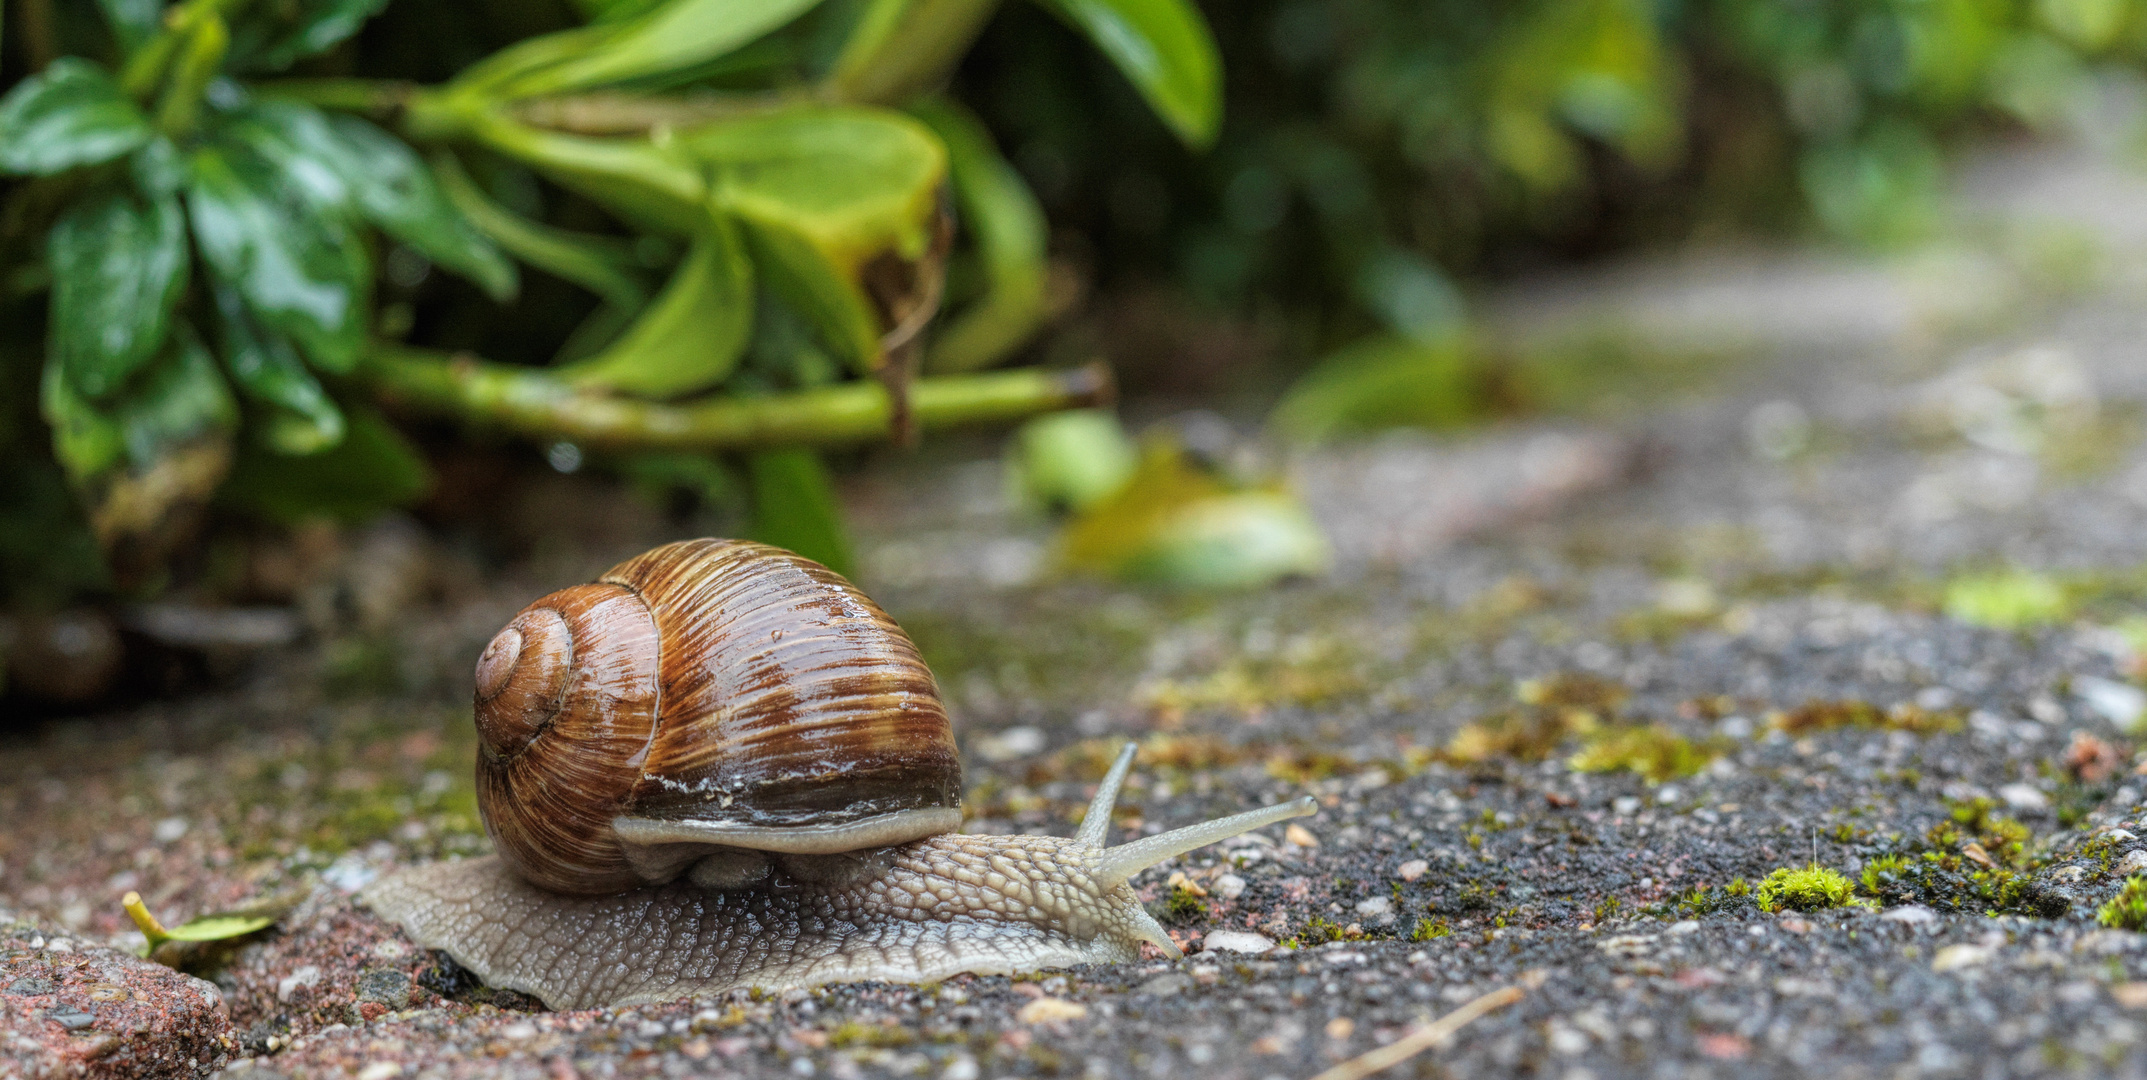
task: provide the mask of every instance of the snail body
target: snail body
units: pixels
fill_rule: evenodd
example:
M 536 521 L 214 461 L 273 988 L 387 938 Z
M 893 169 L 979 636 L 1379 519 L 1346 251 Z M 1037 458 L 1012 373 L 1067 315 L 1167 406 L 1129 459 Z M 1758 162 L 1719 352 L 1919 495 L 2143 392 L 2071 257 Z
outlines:
M 1305 798 L 1106 848 L 1104 831 L 1134 751 L 1119 755 L 1075 837 L 960 835 L 960 769 L 946 712 L 916 648 L 885 613 L 832 571 L 780 549 L 745 542 L 704 540 L 667 545 L 621 564 L 594 582 L 537 600 L 496 637 L 477 664 L 478 794 L 496 856 L 416 867 L 375 881 L 359 899 L 426 947 L 443 949 L 490 984 L 531 993 L 557 1009 L 649 1002 L 744 987 L 780 990 L 851 980 L 931 981 L 962 972 L 1005 973 L 1138 958 L 1141 942 L 1178 954 L 1127 883 L 1142 868 L 1236 834 L 1314 811 Z

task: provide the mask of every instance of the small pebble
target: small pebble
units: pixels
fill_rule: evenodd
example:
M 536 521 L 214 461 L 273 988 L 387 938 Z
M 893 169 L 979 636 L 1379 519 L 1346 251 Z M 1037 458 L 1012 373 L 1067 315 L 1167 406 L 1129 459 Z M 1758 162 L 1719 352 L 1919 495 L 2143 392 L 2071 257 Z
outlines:
M 90 1012 L 69 1006 L 61 1006 L 47 1010 L 44 1014 L 45 1018 L 56 1023 L 70 1032 L 77 1031 L 90 1027 L 94 1021 L 94 1015 Z
M 1406 862 L 1401 865 L 1396 872 L 1403 882 L 1413 882 L 1424 876 L 1430 870 L 1428 861 L 1419 859 Z
M 1244 879 L 1234 874 L 1226 873 L 1217 877 L 1213 883 L 1215 893 L 1224 900 L 1234 900 L 1243 894 L 1247 884 Z
M 2027 811 L 2039 811 L 2049 808 L 2049 799 L 2043 792 L 2031 785 L 2024 783 L 2015 783 L 2001 786 L 1996 793 L 2013 809 Z
M 363 1002 L 375 1002 L 393 1009 L 402 1009 L 408 1007 L 412 994 L 412 981 L 407 974 L 399 970 L 383 968 L 368 968 L 361 971 L 356 984 L 357 998 Z
M 1204 949 L 1211 952 L 1220 951 L 1253 954 L 1263 953 L 1274 947 L 1274 941 L 1264 936 L 1250 931 L 1213 931 L 1206 935 L 1203 943 Z
M 2115 868 L 2118 873 L 2127 875 L 2147 871 L 2147 849 L 2136 849 L 2125 854 L 2117 863 Z
M 1629 816 L 1637 812 L 1641 805 L 1641 800 L 1633 796 L 1622 796 L 1613 800 L 1612 807 L 1614 813 L 1621 816 Z
M 1392 900 L 1386 897 L 1372 897 L 1359 901 L 1355 906 L 1355 910 L 1360 916 L 1375 917 L 1387 914 L 1392 910 Z
M 1913 925 L 1936 922 L 1937 914 L 1929 908 L 1919 905 L 1910 904 L 1896 907 L 1888 910 L 1879 916 L 1879 919 Z
M 1302 826 L 1293 823 L 1286 827 L 1284 837 L 1286 842 L 1304 848 L 1315 848 L 1319 847 L 1319 841 L 1314 834 Z
M 1966 944 L 1956 944 L 1943 947 L 1935 954 L 1932 964 L 1933 972 L 1945 972 L 1987 963 L 1994 954 L 1994 950 L 1982 946 Z
M 1084 1018 L 1088 1012 L 1087 1007 L 1080 1003 L 1052 997 L 1042 997 L 1030 1002 L 1019 1010 L 1017 1017 L 1024 1025 L 1076 1020 Z

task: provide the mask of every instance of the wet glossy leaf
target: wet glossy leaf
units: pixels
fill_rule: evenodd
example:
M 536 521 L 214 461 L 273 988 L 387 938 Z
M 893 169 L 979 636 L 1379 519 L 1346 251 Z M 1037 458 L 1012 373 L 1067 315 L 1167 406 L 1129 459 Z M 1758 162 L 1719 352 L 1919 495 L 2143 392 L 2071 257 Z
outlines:
M 665 288 L 618 341 L 597 355 L 562 369 L 560 375 L 574 384 L 652 398 L 669 398 L 706 389 L 726 379 L 736 367 L 753 328 L 754 300 L 753 268 L 733 223 L 716 219 L 698 236 Z
M 755 452 L 746 459 L 753 502 L 752 538 L 804 555 L 846 576 L 854 573 L 854 560 L 831 478 L 817 454 L 804 448 Z
M 50 364 L 44 381 L 43 410 L 54 437 L 54 451 L 86 506 L 91 530 L 118 587 L 132 590 L 157 580 L 172 552 L 191 538 L 194 522 L 229 470 L 236 408 L 214 360 L 188 327 L 180 323 L 167 349 L 113 401 L 98 406 L 77 395 Z
M 421 455 L 386 421 L 370 410 L 352 406 L 347 412 L 347 434 L 335 447 L 309 456 L 291 456 L 250 449 L 240 457 L 222 493 L 223 500 L 270 521 L 293 523 L 324 516 L 347 522 L 363 521 L 387 508 L 407 505 L 423 497 L 433 484 L 432 472 Z
M 524 42 L 499 58 L 491 88 L 509 97 L 559 94 L 658 75 L 713 60 L 791 21 L 817 4 L 819 0 L 671 0 L 638 17 L 599 27 L 583 28 Z
M 183 214 L 176 200 L 167 198 L 144 204 L 127 191 L 109 190 L 82 199 L 56 221 L 47 237 L 47 257 L 52 276 L 49 355 L 77 390 L 96 400 L 110 396 L 159 351 L 165 342 L 173 309 L 185 289 L 190 261 Z
M 234 383 L 246 397 L 269 408 L 262 434 L 270 447 L 285 454 L 312 454 L 337 444 L 345 434 L 345 421 L 341 412 L 305 366 L 295 347 L 284 335 L 258 325 L 235 290 L 220 285 L 214 289 L 224 364 Z
M 1003 358 L 1031 338 L 1047 318 L 1045 253 L 1048 226 L 1041 207 L 1018 172 L 1001 156 L 979 121 L 952 102 L 937 102 L 915 112 L 942 139 L 948 154 L 950 176 L 963 230 L 969 234 L 981 258 L 988 282 L 984 296 L 963 310 L 933 337 L 926 365 L 930 371 L 964 371 L 982 369 Z
M 330 371 L 345 372 L 355 363 L 365 340 L 364 316 L 371 278 L 366 252 L 343 221 L 301 201 L 264 163 L 249 155 L 208 149 L 195 153 L 187 203 L 197 245 L 217 279 L 235 289 L 261 321 L 295 339 L 312 363 Z
M 439 265 L 478 284 L 497 301 L 511 300 L 518 286 L 514 265 L 446 199 L 431 171 L 405 143 L 377 127 L 356 117 L 338 116 L 332 120 L 335 131 L 354 152 L 363 172 L 347 177 L 353 185 L 358 210 L 371 222 Z
M 280 3 L 255 5 L 234 22 L 230 50 L 230 64 L 235 71 L 280 71 L 299 59 L 325 51 L 356 33 L 370 17 L 384 7 L 388 0 L 284 0 Z
M 1160 117 L 1189 145 L 1203 147 L 1212 142 L 1219 127 L 1222 105 L 1220 52 L 1203 16 L 1189 0 L 1039 0 L 1083 32 L 1135 86 Z
M 0 172 L 45 175 L 117 158 L 141 145 L 153 133 L 147 118 L 104 71 L 88 61 L 70 57 L 54 60 L 44 71 L 21 81 L 0 101 Z
M 1325 573 L 1332 557 L 1327 541 L 1300 501 L 1280 487 L 1234 488 L 1193 463 L 1176 447 L 1161 443 L 1148 448 L 1136 473 L 1119 492 L 1068 524 L 1061 540 L 1061 558 L 1068 566 L 1125 580 L 1191 587 L 1239 588 L 1263 586 L 1285 577 Z
M 156 34 L 161 25 L 165 5 L 164 0 L 98 0 L 98 4 L 123 51 L 130 53 Z

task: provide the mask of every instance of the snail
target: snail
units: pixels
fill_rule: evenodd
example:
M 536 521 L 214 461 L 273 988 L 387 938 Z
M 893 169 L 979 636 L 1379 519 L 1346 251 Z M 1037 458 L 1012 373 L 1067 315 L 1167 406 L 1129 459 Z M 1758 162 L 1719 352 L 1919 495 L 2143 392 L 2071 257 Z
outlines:
M 696 540 L 662 546 L 530 605 L 491 641 L 476 665 L 477 791 L 496 855 L 413 867 L 374 881 L 358 899 L 425 947 L 441 949 L 493 986 L 529 992 L 556 1009 L 647 1003 L 749 987 L 775 992 L 846 981 L 930 982 L 960 973 L 1011 974 L 1074 964 L 1133 961 L 1146 941 L 1173 958 L 1181 954 L 1128 885 L 1140 869 L 1237 834 L 1315 812 L 1309 797 L 1105 847 L 1110 814 L 1135 752 L 1131 744 L 1114 760 L 1074 837 L 961 835 L 960 764 L 937 686 L 913 644 L 885 613 L 839 575 L 799 555 L 750 541 Z

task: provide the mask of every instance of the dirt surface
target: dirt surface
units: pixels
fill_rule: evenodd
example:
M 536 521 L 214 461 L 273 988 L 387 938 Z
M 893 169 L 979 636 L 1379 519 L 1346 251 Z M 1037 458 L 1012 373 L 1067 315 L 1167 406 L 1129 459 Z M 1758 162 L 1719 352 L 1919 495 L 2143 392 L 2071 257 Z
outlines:
M 450 545 L 400 562 L 462 579 L 429 605 L 390 579 L 362 625 L 255 658 L 203 695 L 10 730 L 0 760 L 0 1071 L 30 1075 L 526 1076 L 1303 1077 L 1385 1046 L 1486 991 L 1519 986 L 1522 996 L 1385 1074 L 1460 1077 L 2147 1075 L 2147 934 L 2103 925 L 2097 914 L 2147 862 L 2147 778 L 2138 772 L 2147 634 L 2146 310 L 2126 273 L 2053 292 L 2008 278 L 2003 312 L 1959 334 L 1856 307 L 1841 334 L 1776 311 L 1783 335 L 1689 391 L 1602 414 L 1448 439 L 1402 435 L 1316 452 L 1293 465 L 1338 550 L 1334 575 L 1240 596 L 1143 592 L 1053 576 L 1047 524 L 1010 509 L 989 447 L 878 461 L 845 492 L 861 536 L 861 583 L 913 632 L 945 688 L 964 749 L 970 832 L 1067 831 L 1121 739 L 1142 743 L 1114 840 L 1309 793 L 1320 815 L 1186 856 L 1134 880 L 1189 957 L 1133 965 L 560 1013 L 484 986 L 356 907 L 351 894 L 392 867 L 485 851 L 471 791 L 468 670 L 487 637 L 526 600 L 692 529 L 577 477 L 529 493 L 518 513 L 566 538 L 481 576 Z M 142 962 L 118 897 L 134 889 L 169 923 L 272 895 L 296 900 L 275 927 L 200 960 L 203 983 Z M 1817 865 L 1842 875 L 1781 894 L 1768 877 Z M 1712 280 L 1696 302 L 1643 304 L 1652 312 L 1733 309 Z M 1798 297 L 1871 294 L 1864 267 Z M 1945 319 L 1979 305 L 1948 292 Z

